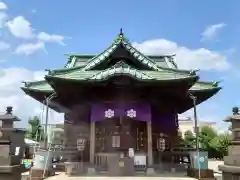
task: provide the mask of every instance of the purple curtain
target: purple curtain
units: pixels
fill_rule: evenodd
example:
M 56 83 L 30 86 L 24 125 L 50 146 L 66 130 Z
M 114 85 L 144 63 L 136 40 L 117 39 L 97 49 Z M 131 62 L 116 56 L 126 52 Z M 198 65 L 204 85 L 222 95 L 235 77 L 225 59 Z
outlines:
M 110 118 L 124 116 L 142 121 L 151 121 L 151 108 L 149 104 L 141 104 L 137 103 L 125 104 L 103 103 L 98 103 L 100 104 L 93 104 L 91 110 L 91 121 L 102 121 L 108 118 Z

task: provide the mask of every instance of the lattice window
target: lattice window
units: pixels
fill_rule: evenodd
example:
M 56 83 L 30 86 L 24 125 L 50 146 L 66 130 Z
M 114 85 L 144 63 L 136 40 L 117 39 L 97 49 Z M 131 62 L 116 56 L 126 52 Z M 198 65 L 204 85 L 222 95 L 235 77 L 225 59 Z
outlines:
M 119 148 L 120 146 L 120 136 L 112 136 L 112 147 L 115 148 Z

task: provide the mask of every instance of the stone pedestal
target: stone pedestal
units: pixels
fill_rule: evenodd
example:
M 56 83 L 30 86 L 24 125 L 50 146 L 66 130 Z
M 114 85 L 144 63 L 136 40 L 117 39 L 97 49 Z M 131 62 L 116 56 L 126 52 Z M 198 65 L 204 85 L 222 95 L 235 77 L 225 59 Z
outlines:
M 146 173 L 147 176 L 151 176 L 156 175 L 155 169 L 151 167 L 148 167 Z
M 239 109 L 236 107 L 234 107 L 233 110 L 233 115 L 225 119 L 226 122 L 231 122 L 232 126 L 232 132 L 233 138 L 231 142 L 230 143 L 228 150 L 228 156 L 224 157 L 224 165 L 220 165 L 219 168 L 220 171 L 222 171 L 222 180 L 236 180 L 240 179 L 240 116 Z
M 91 175 L 96 175 L 96 171 L 94 167 L 88 167 L 87 170 L 87 175 L 93 176 Z
M 116 155 L 117 156 L 114 156 L 108 157 L 108 163 L 107 161 L 108 167 L 108 175 L 111 176 L 134 176 L 135 174 L 134 163 L 134 159 L 129 157 L 124 157 L 122 158 Z
M 31 178 L 29 179 L 34 180 L 43 180 L 41 179 L 46 178 L 54 175 L 54 171 L 51 169 L 46 169 L 44 172 L 44 169 L 42 169 L 32 168 L 30 172 L 30 176 Z
M 83 162 L 66 162 L 65 165 L 65 174 L 69 176 L 79 175 L 84 173 L 85 171 L 84 172 L 84 167 Z
M 54 170 L 52 165 L 52 161 L 53 153 L 52 151 L 42 150 L 44 149 L 39 149 L 36 153 L 35 151 L 34 164 L 32 168 L 31 167 L 30 175 L 31 179 L 34 180 L 42 179 L 43 177 L 45 178 L 54 175 Z
M 200 169 L 200 175 L 201 179 L 214 179 L 214 174 L 213 170 L 209 169 Z M 199 177 L 199 170 L 194 168 L 191 168 L 187 169 L 187 176 L 192 177 L 198 179 Z
M 14 121 L 20 121 L 17 117 L 12 115 L 12 107 L 7 107 L 7 111 L 5 115 L 0 115 L 0 121 L 2 121 L 2 127 L 0 130 L 0 180 L 21 180 L 21 174 L 25 169 L 23 164 L 21 164 L 25 149 L 25 145 L 24 138 L 25 131 L 14 128 L 13 129 L 13 125 Z

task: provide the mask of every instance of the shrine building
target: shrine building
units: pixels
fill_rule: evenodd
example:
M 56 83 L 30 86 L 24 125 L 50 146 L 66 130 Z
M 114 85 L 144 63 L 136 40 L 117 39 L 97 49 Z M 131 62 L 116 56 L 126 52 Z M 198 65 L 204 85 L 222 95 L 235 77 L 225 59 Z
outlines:
M 25 93 L 41 103 L 48 104 L 49 107 L 57 112 L 65 113 L 64 132 L 65 130 L 64 145 L 66 149 L 76 150 L 76 152 L 68 156 L 68 161 L 82 161 L 97 165 L 99 156 L 107 156 L 118 153 L 128 154 L 129 149 L 134 150 L 134 155 L 141 154 L 145 156 L 147 166 L 151 166 L 157 164 L 161 161 L 167 161 L 167 156 L 162 156 L 159 161 L 160 154 L 166 152 L 172 152 L 174 148 L 179 146 L 178 121 L 178 115 L 194 107 L 193 102 L 190 96 L 196 97 L 196 104 L 200 104 L 213 96 L 221 89 L 218 85 L 218 82 L 201 82 L 197 74 L 197 70 L 187 70 L 179 69 L 177 65 L 174 61 L 175 55 L 163 55 L 159 56 L 145 55 L 132 46 L 131 44 L 121 31 L 107 49 L 98 54 L 89 55 L 75 54 L 68 54 L 68 61 L 63 68 L 48 71 L 44 81 L 26 82 L 22 89 Z M 84 139 L 84 147 L 77 150 L 77 144 L 82 142 Z

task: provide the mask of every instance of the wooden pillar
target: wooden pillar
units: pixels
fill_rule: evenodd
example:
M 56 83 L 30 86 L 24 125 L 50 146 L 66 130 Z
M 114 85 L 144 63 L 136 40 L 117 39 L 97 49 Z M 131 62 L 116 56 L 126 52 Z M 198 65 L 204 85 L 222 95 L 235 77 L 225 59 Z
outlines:
M 90 163 L 94 164 L 95 150 L 95 122 L 91 122 L 90 125 Z
M 152 144 L 152 126 L 151 122 L 147 122 L 147 143 L 148 141 L 147 146 L 147 150 L 148 162 L 148 166 L 154 165 L 153 164 L 153 159 Z

